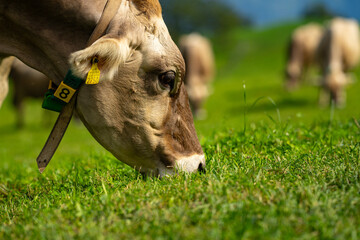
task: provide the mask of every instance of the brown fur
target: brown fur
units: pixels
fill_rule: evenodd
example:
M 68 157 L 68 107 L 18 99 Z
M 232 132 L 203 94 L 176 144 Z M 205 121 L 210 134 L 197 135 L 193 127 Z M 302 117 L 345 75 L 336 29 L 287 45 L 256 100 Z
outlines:
M 161 6 L 158 0 L 132 0 L 132 1 L 135 5 L 139 11 L 143 13 L 149 18 L 153 15 L 160 17 L 161 17 L 161 13 L 162 11 Z
M 179 94 L 176 98 L 171 99 L 169 106 L 171 110 L 166 117 L 164 124 L 164 133 L 166 140 L 167 144 L 176 152 L 182 152 L 186 155 L 190 155 L 194 153 L 203 154 L 202 148 L 198 142 L 198 139 L 192 136 L 196 136 L 196 131 L 194 125 L 189 123 L 193 123 L 193 118 L 191 113 L 188 108 L 190 108 L 186 91 L 184 85 L 182 85 Z M 165 162 L 165 161 L 162 157 L 162 161 Z

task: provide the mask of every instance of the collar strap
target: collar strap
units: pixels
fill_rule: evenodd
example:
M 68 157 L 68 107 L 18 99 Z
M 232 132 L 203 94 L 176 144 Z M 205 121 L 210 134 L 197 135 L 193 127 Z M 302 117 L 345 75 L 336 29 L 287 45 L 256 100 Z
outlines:
M 37 159 L 37 162 L 40 173 L 42 173 L 50 161 L 60 143 L 63 136 L 71 119 L 73 111 L 75 106 L 77 91 L 84 81 L 76 77 L 69 71 L 64 80 L 57 89 L 49 90 L 44 100 L 43 107 L 60 112 L 59 116 L 44 146 Z M 89 46 L 106 32 L 106 29 L 117 12 L 122 0 L 108 0 L 104 8 L 101 18 L 89 40 L 87 46 Z M 98 77 L 93 79 L 89 79 L 89 83 L 93 83 L 94 80 L 98 81 Z M 65 97 L 66 94 L 70 95 L 71 89 L 76 93 Z M 66 101 L 70 101 L 67 105 Z
M 105 5 L 104 8 L 103 13 L 100 18 L 97 24 L 88 41 L 87 46 L 91 45 L 102 36 L 104 35 L 108 26 L 118 11 L 119 7 L 120 7 L 122 0 L 108 0 Z
M 71 70 L 69 70 L 65 78 L 57 88 L 56 87 L 52 82 L 50 83 L 48 91 L 46 92 L 42 106 L 45 110 L 46 109 L 57 112 L 61 112 L 61 111 L 65 105 L 69 102 L 76 92 L 84 82 L 83 80 L 73 75 Z

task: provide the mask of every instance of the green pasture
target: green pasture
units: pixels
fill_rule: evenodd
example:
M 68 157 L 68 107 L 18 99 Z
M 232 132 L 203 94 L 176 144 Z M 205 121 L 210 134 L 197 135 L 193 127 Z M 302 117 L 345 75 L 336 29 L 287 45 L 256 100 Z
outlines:
M 207 158 L 207 174 L 180 175 L 161 179 L 153 178 L 143 179 L 139 173 L 118 161 L 95 141 L 82 125 L 73 121 L 52 161 L 42 175 L 38 172 L 35 160 L 52 128 L 44 125 L 43 113 L 39 101 L 31 100 L 26 107 L 26 128 L 19 130 L 15 128 L 15 115 L 9 96 L 0 112 L 0 239 L 360 239 L 360 107 L 360 82 L 348 87 L 348 105 L 343 109 L 319 108 L 317 104 L 318 89 L 306 81 L 296 92 L 288 93 L 283 88 L 283 73 L 286 44 L 294 25 L 290 24 L 263 30 L 238 29 L 213 39 L 218 68 L 212 94 L 206 104 L 208 119 L 195 122 L 199 137 Z M 354 70 L 359 79 L 360 68 Z

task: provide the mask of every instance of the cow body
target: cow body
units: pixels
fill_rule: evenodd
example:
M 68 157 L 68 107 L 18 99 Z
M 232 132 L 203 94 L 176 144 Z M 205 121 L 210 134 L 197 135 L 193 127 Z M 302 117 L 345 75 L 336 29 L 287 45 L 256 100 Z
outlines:
M 309 23 L 294 30 L 290 40 L 287 59 L 286 74 L 286 86 L 288 90 L 294 89 L 298 85 L 301 78 L 303 78 L 306 73 L 311 66 L 316 66 L 317 64 L 316 52 L 322 37 L 323 32 L 323 28 L 321 25 L 313 23 Z
M 203 104 L 206 99 L 209 95 L 209 85 L 213 79 L 214 75 L 214 68 L 215 68 L 213 52 L 211 44 L 209 40 L 197 33 L 192 33 L 192 34 L 183 36 L 180 38 L 179 45 L 180 50 L 184 57 L 186 65 L 186 72 L 185 83 L 189 98 L 191 106 L 196 117 L 200 118 L 205 116 L 205 110 L 203 110 Z
M 76 104 L 76 112 L 95 139 L 120 160 L 143 173 L 150 175 L 161 175 L 172 174 L 178 169 L 188 172 L 193 172 L 203 168 L 205 163 L 204 154 L 197 138 L 185 88 L 182 83 L 185 70 L 184 62 L 180 52 L 171 38 L 161 16 L 161 8 L 158 0 L 122 0 L 117 13 L 108 26 L 105 34 L 93 44 L 85 49 L 86 43 L 102 13 L 106 0 L 56 0 L 52 1 L 40 0 L 35 2 L 19 0 L 0 0 L 0 32 L 0 54 L 16 56 L 26 64 L 42 72 L 49 77 L 58 85 L 70 67 L 75 76 L 85 79 L 94 57 L 99 59 L 98 65 L 101 72 L 99 85 L 83 85 L 79 92 Z
M 339 107 L 344 106 L 346 101 L 345 88 L 350 81 L 348 74 L 349 71 L 358 64 L 360 57 L 360 38 L 359 27 L 357 21 L 348 19 L 334 18 L 328 25 L 321 41 L 318 51 L 318 57 L 321 65 L 322 81 L 321 79 L 322 91 L 320 97 L 320 104 L 326 105 L 332 100 Z

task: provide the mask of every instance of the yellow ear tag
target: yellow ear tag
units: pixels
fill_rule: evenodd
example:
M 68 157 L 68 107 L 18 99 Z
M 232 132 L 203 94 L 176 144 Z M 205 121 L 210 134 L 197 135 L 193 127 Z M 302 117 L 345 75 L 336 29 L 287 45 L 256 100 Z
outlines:
M 85 83 L 93 85 L 94 84 L 98 84 L 100 79 L 100 71 L 98 67 L 98 60 L 95 56 L 92 61 L 92 66 L 89 72 L 88 73 L 87 78 Z

